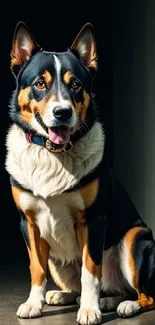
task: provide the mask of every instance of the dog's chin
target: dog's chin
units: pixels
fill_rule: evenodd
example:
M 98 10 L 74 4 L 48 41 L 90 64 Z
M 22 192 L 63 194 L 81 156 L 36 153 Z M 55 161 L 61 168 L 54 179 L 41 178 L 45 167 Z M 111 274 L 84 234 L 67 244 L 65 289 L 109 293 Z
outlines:
M 59 145 L 63 145 L 67 143 L 70 139 L 70 128 L 68 126 L 62 125 L 60 126 L 48 127 L 48 136 L 50 141 L 55 144 Z

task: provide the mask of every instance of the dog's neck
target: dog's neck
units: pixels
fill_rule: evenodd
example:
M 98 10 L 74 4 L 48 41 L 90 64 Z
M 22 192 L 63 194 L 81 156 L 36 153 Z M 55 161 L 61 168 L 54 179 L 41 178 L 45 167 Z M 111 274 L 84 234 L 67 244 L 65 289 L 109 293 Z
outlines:
M 66 144 L 62 145 L 56 144 L 52 142 L 47 138 L 43 136 L 37 135 L 30 133 L 26 133 L 26 138 L 29 143 L 33 143 L 44 147 L 51 152 L 55 153 L 58 152 L 65 152 L 70 151 L 73 147 L 74 143 L 79 140 L 84 136 L 85 136 L 88 131 L 92 128 L 95 122 L 95 120 L 90 120 L 89 122 L 82 124 L 81 125 L 80 129 L 76 130 L 76 132 L 70 136 L 70 139 Z

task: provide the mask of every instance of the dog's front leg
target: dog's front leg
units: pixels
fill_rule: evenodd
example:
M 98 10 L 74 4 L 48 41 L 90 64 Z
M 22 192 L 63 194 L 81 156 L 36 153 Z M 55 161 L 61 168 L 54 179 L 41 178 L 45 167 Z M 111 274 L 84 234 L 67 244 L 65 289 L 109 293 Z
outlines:
M 77 234 L 80 246 L 82 253 L 82 271 L 81 282 L 82 286 L 81 295 L 80 308 L 77 315 L 77 323 L 85 325 L 96 324 L 100 323 L 101 319 L 101 313 L 99 305 L 100 284 L 101 274 L 101 264 L 97 266 L 90 256 L 88 249 L 88 232 L 87 225 L 82 225 L 81 223 L 81 226 L 77 227 Z
M 25 226 L 27 234 L 27 242 L 26 242 L 30 260 L 31 287 L 30 293 L 28 298 L 26 302 L 20 305 L 17 311 L 17 316 L 21 318 L 32 318 L 41 316 L 43 305 L 45 301 L 46 274 L 47 270 L 48 259 L 49 251 L 49 247 L 47 243 L 44 239 L 40 238 L 39 230 L 36 224 L 34 209 L 30 210 L 24 209 L 21 205 L 21 194 L 25 202 L 30 202 L 33 198 L 32 194 L 30 194 L 16 187 L 12 187 L 12 192 L 14 200 L 18 208 L 22 211 L 24 218 Z

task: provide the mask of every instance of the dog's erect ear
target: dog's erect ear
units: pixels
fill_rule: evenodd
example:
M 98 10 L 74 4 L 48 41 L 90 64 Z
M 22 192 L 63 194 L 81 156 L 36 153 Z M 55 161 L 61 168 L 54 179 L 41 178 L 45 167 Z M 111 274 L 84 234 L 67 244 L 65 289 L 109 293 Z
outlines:
M 93 26 L 89 23 L 88 23 L 83 26 L 83 27 L 75 39 L 70 49 L 72 51 L 79 56 L 83 64 L 88 68 L 95 69 L 96 71 L 97 67 L 97 57 L 96 44 L 95 39 L 94 30 Z
M 27 26 L 23 22 L 19 22 L 16 27 L 15 30 L 13 38 L 11 56 L 11 66 L 12 68 L 16 66 L 21 66 L 23 65 L 29 60 L 30 56 L 40 49 L 40 47 L 36 42 L 30 32 Z

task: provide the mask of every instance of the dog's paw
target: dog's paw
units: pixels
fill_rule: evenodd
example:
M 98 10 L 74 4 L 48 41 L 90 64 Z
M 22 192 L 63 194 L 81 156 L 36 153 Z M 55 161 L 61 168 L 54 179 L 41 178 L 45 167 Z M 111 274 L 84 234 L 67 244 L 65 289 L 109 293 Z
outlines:
M 88 325 L 99 324 L 101 321 L 101 316 L 102 318 L 101 312 L 100 310 L 96 308 L 97 309 L 80 308 L 77 314 L 77 322 L 82 325 Z
M 128 301 L 121 302 L 118 307 L 117 310 L 117 311 L 119 315 L 119 316 L 124 317 L 128 317 L 133 315 L 139 312 L 141 308 L 141 307 L 138 303 L 137 301 L 133 301 L 127 300 Z
M 39 308 L 37 305 L 28 303 L 24 303 L 20 305 L 17 311 L 16 315 L 21 318 L 34 318 L 41 317 L 42 312 L 42 308 Z
M 63 291 L 51 290 L 46 293 L 46 297 L 45 299 L 47 304 L 50 305 L 64 305 L 72 303 L 75 303 L 76 301 L 77 294 L 73 292 L 67 292 Z

